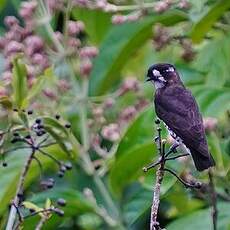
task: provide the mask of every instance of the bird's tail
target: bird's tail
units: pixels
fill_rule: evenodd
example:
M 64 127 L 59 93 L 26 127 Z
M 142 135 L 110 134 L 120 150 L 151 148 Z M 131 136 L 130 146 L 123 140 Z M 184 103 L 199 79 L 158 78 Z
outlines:
M 213 166 L 215 166 L 215 162 L 212 156 L 209 152 L 202 153 L 194 149 L 190 149 L 191 153 L 195 166 L 198 171 L 202 171 L 209 168 Z

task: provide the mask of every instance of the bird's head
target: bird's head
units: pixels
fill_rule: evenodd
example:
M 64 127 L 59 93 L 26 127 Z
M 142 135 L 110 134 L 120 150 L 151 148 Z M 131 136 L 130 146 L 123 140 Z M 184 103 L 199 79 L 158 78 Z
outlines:
M 151 66 L 150 67 L 148 70 L 147 77 L 147 81 L 149 81 L 153 82 L 156 88 L 162 88 L 168 85 L 177 84 L 182 84 L 179 75 L 176 70 L 174 66 L 172 64 L 162 63 L 158 63 L 160 64 L 155 64 Z

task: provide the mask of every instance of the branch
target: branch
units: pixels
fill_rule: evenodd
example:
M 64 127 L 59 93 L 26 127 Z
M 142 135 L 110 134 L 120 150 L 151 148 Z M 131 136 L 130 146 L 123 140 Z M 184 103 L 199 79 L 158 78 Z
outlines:
M 21 200 L 20 200 L 23 193 L 23 187 L 25 182 L 25 178 L 27 174 L 30 167 L 31 161 L 32 163 L 33 156 L 35 152 L 35 150 L 33 147 L 32 150 L 23 168 L 19 181 L 17 188 L 15 197 L 14 197 L 12 205 L 11 203 L 10 213 L 8 218 L 7 227 L 6 225 L 6 230 L 12 230 L 14 225 L 17 213 L 17 208 L 15 208 L 19 206 Z
M 213 179 L 213 174 L 212 169 L 209 169 L 208 173 L 209 179 L 209 183 L 210 199 L 212 207 L 211 215 L 212 215 L 213 230 L 217 230 L 217 218 L 218 214 L 217 205 L 217 194 L 215 190 L 215 187 Z

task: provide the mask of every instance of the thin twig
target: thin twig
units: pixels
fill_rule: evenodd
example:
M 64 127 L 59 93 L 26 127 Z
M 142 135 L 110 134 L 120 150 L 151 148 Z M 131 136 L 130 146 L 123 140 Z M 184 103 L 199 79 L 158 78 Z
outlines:
M 176 177 L 186 188 L 200 188 L 201 186 L 202 185 L 198 182 L 197 182 L 193 184 L 191 184 L 185 181 L 181 178 L 173 171 L 171 169 L 165 168 L 164 167 L 164 171 L 166 171 L 170 173 Z
M 166 161 L 171 160 L 172 160 L 183 157 L 191 155 L 187 153 L 186 154 L 182 154 L 172 157 L 167 158 L 165 159 Z
M 212 169 L 209 169 L 208 173 L 209 179 L 209 183 L 210 199 L 212 207 L 211 215 L 212 215 L 213 230 L 217 230 L 217 218 L 218 214 L 217 205 L 217 195 L 215 189 L 215 187 L 213 179 L 213 174 Z
M 47 216 L 44 215 L 43 218 L 42 216 L 35 229 L 36 230 L 41 230 L 43 226 L 47 220 L 48 219 Z

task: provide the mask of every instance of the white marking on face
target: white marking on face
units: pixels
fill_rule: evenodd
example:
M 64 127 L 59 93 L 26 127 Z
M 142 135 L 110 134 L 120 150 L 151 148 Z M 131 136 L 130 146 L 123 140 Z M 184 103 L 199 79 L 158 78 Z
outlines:
M 152 72 L 155 77 L 162 77 L 161 73 L 157 70 L 155 69 L 154 68 Z
M 163 88 L 165 85 L 163 82 L 159 81 L 154 81 L 154 85 L 156 89 Z
M 158 77 L 158 81 L 159 80 L 162 82 L 166 82 L 166 81 L 163 76 Z
M 166 71 L 167 72 L 174 72 L 174 68 L 173 67 L 169 67 Z

